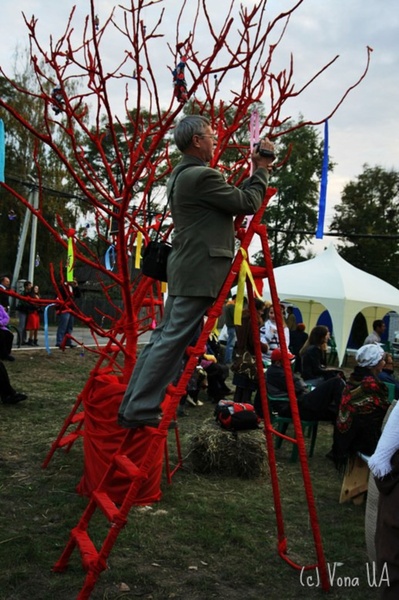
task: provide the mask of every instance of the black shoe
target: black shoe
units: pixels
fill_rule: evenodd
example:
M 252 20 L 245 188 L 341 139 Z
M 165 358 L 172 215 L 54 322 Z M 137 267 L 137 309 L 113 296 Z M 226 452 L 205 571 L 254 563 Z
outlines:
M 5 404 L 15 404 L 22 401 L 27 399 L 27 395 L 20 393 L 15 393 L 15 394 L 8 396 L 1 401 Z
M 38 346 L 39 346 L 38 342 L 36 340 L 35 342 L 34 340 L 33 345 L 37 347 Z
M 11 362 L 15 361 L 15 357 L 13 355 L 9 355 L 6 357 L 6 361 L 7 360 Z
M 77 346 L 77 344 L 69 343 L 71 344 L 65 344 L 66 347 L 72 348 L 76 348 Z

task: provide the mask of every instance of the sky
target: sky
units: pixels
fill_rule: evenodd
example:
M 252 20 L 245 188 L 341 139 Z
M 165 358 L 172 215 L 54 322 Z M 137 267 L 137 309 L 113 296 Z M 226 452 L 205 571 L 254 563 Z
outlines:
M 345 185 L 360 175 L 365 164 L 373 167 L 378 165 L 385 169 L 399 169 L 399 120 L 396 114 L 399 106 L 399 13 L 396 0 L 304 0 L 291 19 L 281 47 L 281 61 L 288 60 L 289 52 L 293 53 L 295 78 L 299 84 L 338 54 L 339 59 L 311 89 L 309 93 L 300 96 L 287 107 L 286 115 L 296 120 L 300 114 L 312 121 L 323 119 L 332 109 L 344 90 L 361 76 L 366 63 L 368 46 L 373 49 L 369 71 L 361 85 L 351 92 L 329 123 L 329 157 L 336 165 L 333 173 L 329 175 L 327 192 L 326 229 Z M 85 15 L 89 12 L 89 0 L 65 0 L 57 4 L 53 0 L 2 0 L 2 14 L 0 22 L 0 38 L 2 42 L 0 65 L 8 75 L 13 73 L 13 57 L 17 46 L 22 49 L 28 46 L 28 32 L 22 16 L 23 11 L 29 19 L 33 13 L 38 20 L 37 29 L 42 45 L 48 48 L 49 36 L 58 39 L 64 28 L 72 8 L 76 3 L 75 20 L 77 32 L 83 24 Z M 177 8 L 183 4 L 183 0 L 166 0 L 156 2 L 165 12 L 161 30 L 174 41 L 173 35 L 177 17 Z M 163 50 L 164 40 L 160 39 L 157 58 L 164 74 L 159 81 L 166 97 L 170 97 L 171 83 L 170 73 L 167 69 L 168 59 Z M 208 9 L 216 29 L 220 26 L 231 0 L 208 0 Z M 124 52 L 124 45 L 114 36 L 104 47 L 104 60 L 111 60 Z M 294 5 L 294 0 L 269 0 L 267 7 L 271 17 Z M 192 23 L 192 10 L 197 0 L 187 0 L 180 26 L 188 31 Z M 114 4 L 108 0 L 99 0 L 94 4 L 100 20 L 106 18 Z M 314 243 L 314 251 L 318 251 L 337 239 L 327 237 Z M 113 99 L 117 106 L 123 92 L 115 89 Z M 254 0 L 240 0 L 250 8 Z

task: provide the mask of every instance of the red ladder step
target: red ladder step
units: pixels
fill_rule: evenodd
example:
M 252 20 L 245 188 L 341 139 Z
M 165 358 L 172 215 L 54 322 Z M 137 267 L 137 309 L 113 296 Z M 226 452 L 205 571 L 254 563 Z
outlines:
M 126 455 L 120 455 L 118 454 L 114 456 L 113 461 L 117 467 L 131 479 L 139 476 L 143 476 L 141 469 L 136 466 Z
M 111 499 L 107 493 L 95 490 L 92 494 L 92 499 L 101 510 L 108 520 L 111 524 L 115 519 L 120 517 L 120 512 L 117 506 Z
M 59 440 L 57 444 L 57 447 L 61 448 L 70 444 L 74 443 L 78 437 L 83 437 L 84 433 L 82 429 L 78 431 L 74 431 L 66 435 Z
M 83 566 L 86 571 L 89 571 L 93 566 L 97 565 L 99 558 L 99 554 L 94 544 L 90 538 L 86 530 L 81 530 L 79 526 L 71 530 L 71 536 L 75 542 L 80 552 Z

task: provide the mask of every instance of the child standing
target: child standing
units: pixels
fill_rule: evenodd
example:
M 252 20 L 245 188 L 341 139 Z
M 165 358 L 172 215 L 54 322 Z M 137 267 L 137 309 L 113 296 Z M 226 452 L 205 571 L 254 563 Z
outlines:
M 32 305 L 31 309 L 27 317 L 26 326 L 26 330 L 29 334 L 28 345 L 33 346 L 38 346 L 38 339 L 37 341 L 39 326 L 40 328 L 40 307 L 36 305 Z M 40 299 L 39 288 L 37 285 L 34 285 L 30 294 L 30 297 L 34 299 Z

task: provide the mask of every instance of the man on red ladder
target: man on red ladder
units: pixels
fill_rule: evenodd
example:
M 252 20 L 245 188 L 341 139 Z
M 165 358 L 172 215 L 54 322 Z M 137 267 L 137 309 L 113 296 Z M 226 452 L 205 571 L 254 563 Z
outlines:
M 173 171 L 167 187 L 168 200 L 174 224 L 173 247 L 168 260 L 168 295 L 162 321 L 153 332 L 148 344 L 140 354 L 119 410 L 118 422 L 122 427 L 135 428 L 146 426 L 157 427 L 162 417 L 160 405 L 164 398 L 166 389 L 176 376 L 186 349 L 193 338 L 207 309 L 213 304 L 228 273 L 234 256 L 234 215 L 254 214 L 260 208 L 268 185 L 269 174 L 274 158 L 274 145 L 267 139 L 261 141 L 257 149 L 252 152 L 253 173 L 240 188 L 227 184 L 219 172 L 206 164 L 212 160 L 216 138 L 208 119 L 197 114 L 183 118 L 175 127 L 174 140 L 184 157 Z

